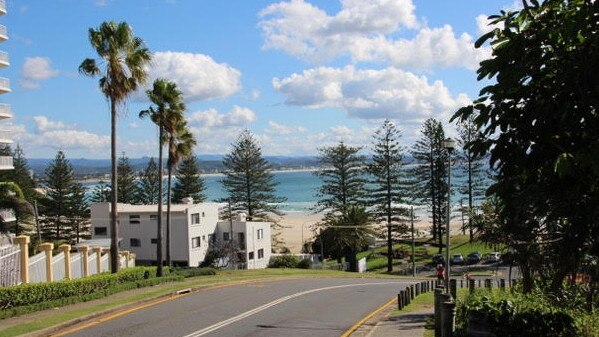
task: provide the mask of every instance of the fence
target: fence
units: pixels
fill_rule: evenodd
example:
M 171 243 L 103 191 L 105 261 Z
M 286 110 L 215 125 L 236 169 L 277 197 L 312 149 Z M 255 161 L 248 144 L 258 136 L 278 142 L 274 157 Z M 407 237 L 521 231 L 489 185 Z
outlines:
M 53 243 L 43 243 L 38 246 L 42 252 L 29 258 L 29 236 L 20 236 L 13 239 L 18 244 L 4 247 L 0 247 L 0 286 L 8 286 L 23 283 L 31 283 L 48 282 L 85 277 L 110 270 L 109 250 L 104 250 L 98 246 L 91 249 L 86 246 L 80 246 L 78 252 L 70 253 L 71 246 L 66 244 L 59 246 L 60 253 L 53 255 Z M 120 268 L 135 267 L 135 255 L 121 250 L 119 258 Z

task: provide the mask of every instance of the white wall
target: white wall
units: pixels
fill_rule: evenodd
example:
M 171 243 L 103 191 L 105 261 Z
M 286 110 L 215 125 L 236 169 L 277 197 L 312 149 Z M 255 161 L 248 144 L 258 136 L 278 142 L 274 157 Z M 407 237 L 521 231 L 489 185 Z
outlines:
M 248 269 L 259 269 L 266 268 L 270 260 L 272 248 L 271 235 L 271 224 L 267 222 L 260 222 L 232 221 L 234 239 L 238 240 L 238 233 L 244 233 L 245 241 L 244 249 L 245 261 Z M 217 231 L 218 239 L 222 240 L 222 232 L 230 232 L 231 223 L 228 221 L 219 221 Z M 259 239 L 257 234 L 260 229 L 262 230 L 263 236 Z M 259 257 L 259 251 L 261 250 L 263 257 Z M 253 252 L 253 257 L 251 260 L 250 258 Z

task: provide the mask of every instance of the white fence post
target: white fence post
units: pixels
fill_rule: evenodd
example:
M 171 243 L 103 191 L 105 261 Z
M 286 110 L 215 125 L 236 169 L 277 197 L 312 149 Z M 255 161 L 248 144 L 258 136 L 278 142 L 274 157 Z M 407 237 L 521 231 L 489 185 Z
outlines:
M 102 248 L 100 247 L 93 247 L 92 249 L 96 254 L 96 263 L 97 269 L 96 267 L 97 274 L 100 274 L 102 272 L 101 265 L 101 258 Z
M 71 246 L 67 244 L 63 244 L 59 246 L 59 249 L 64 253 L 65 273 L 65 278 L 66 280 L 70 280 L 72 279 L 71 266 L 71 257 L 70 252 Z
M 29 253 L 28 248 L 30 241 L 29 236 L 18 236 L 13 240 L 19 244 L 20 248 L 21 278 L 21 283 L 25 284 L 29 283 Z
M 53 280 L 53 276 L 52 257 L 53 243 L 43 243 L 39 245 L 40 249 L 45 252 L 46 277 L 46 281 L 48 282 L 52 282 Z
M 88 255 L 89 247 L 87 246 L 81 246 L 80 245 L 79 250 L 81 252 L 81 256 L 83 269 L 82 277 L 88 277 L 89 275 L 89 264 Z

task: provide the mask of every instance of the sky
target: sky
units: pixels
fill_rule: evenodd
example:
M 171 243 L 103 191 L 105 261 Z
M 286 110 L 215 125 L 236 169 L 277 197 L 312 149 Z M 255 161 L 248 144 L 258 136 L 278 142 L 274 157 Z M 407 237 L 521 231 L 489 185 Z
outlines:
M 422 121 L 432 117 L 441 120 L 450 136 L 455 136 L 455 129 L 448 121 L 453 112 L 475 99 L 484 83 L 476 82 L 477 63 L 491 56 L 490 46 L 474 49 L 475 40 L 488 29 L 487 16 L 517 6 L 514 1 L 453 0 L 449 1 L 413 0 L 292 0 L 282 1 L 250 0 L 203 1 L 195 0 L 79 0 L 27 1 L 7 0 L 7 13 L 0 20 L 8 29 L 9 40 L 0 44 L 0 50 L 8 52 L 11 66 L 0 70 L 0 76 L 10 79 L 11 92 L 0 96 L 0 103 L 10 103 L 14 118 L 0 122 L 0 129 L 12 131 L 13 147 L 19 144 L 27 158 L 53 158 L 59 149 L 69 158 L 110 158 L 110 116 L 108 102 L 98 89 L 98 79 L 80 75 L 77 68 L 85 58 L 98 58 L 88 41 L 88 31 L 106 21 L 126 21 L 152 52 L 152 64 L 148 66 L 149 82 L 119 109 L 117 150 L 131 158 L 158 156 L 157 129 L 148 119 L 138 119 L 139 112 L 151 106 L 144 92 L 156 78 L 165 78 L 176 83 L 183 93 L 187 108 L 185 115 L 198 143 L 196 155 L 226 154 L 242 129 L 252 130 L 265 155 L 299 156 L 317 154 L 319 148 L 336 144 L 341 141 L 370 149 L 373 133 L 386 118 L 392 120 L 402 132 L 402 142 L 407 148 L 419 137 Z

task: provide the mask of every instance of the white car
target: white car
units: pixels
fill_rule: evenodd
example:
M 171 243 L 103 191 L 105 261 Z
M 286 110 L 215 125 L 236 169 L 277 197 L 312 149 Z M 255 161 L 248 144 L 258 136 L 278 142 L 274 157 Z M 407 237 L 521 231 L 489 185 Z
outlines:
M 490 252 L 488 256 L 488 262 L 492 263 L 499 262 L 500 260 L 500 253 L 498 252 Z

